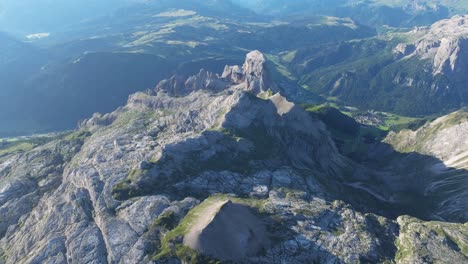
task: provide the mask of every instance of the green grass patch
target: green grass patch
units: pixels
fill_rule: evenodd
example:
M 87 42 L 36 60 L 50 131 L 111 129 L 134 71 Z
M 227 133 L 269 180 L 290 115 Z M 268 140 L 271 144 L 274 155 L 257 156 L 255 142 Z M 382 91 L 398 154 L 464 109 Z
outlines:
M 130 171 L 127 177 L 113 189 L 113 197 L 120 200 L 131 198 L 136 194 L 143 195 L 160 194 L 168 191 L 174 183 L 195 177 L 204 171 L 230 171 L 242 174 L 249 174 L 256 170 L 251 161 L 264 160 L 279 155 L 281 151 L 274 136 L 270 135 L 266 127 L 259 125 L 252 125 L 251 127 L 243 129 L 215 128 L 203 132 L 201 136 L 217 140 L 211 144 L 218 144 L 226 146 L 226 150 L 215 152 L 217 153 L 206 158 L 203 157 L 203 151 L 212 148 L 204 145 L 203 149 L 187 150 L 177 159 L 171 154 L 164 154 L 156 163 L 152 163 L 150 173 L 145 172 L 139 173 Z M 201 199 L 206 198 L 206 194 L 198 193 L 193 193 L 194 196 Z M 178 166 L 174 167 L 170 164 L 177 162 Z M 261 100 L 256 97 L 256 100 Z
M 418 130 L 418 141 L 414 144 L 401 144 L 405 139 L 410 131 L 406 130 L 401 131 L 397 136 L 392 138 L 388 143 L 394 146 L 398 151 L 406 153 L 411 152 L 421 152 L 423 149 L 425 144 L 430 141 L 434 137 L 444 129 L 452 127 L 468 121 L 468 112 L 465 110 L 460 110 L 460 111 L 450 114 L 444 117 L 437 122 L 430 123 L 424 126 Z M 418 122 L 410 124 L 409 129 L 414 130 L 434 119 L 429 117 L 430 118 L 422 119 Z M 412 124 L 417 124 L 418 126 L 411 127 Z
M 310 216 L 311 216 L 311 217 L 316 215 L 316 213 L 315 212 L 308 209 L 297 209 L 299 210 L 295 210 L 294 212 L 299 215 Z
M 398 263 L 399 262 L 412 254 L 412 250 L 408 247 L 406 247 L 401 243 L 399 238 L 397 238 L 395 242 L 395 245 L 397 249 L 396 256 L 395 254 L 395 259 Z
M 174 212 L 172 211 L 167 211 L 159 216 L 155 221 L 153 224 L 153 226 L 157 227 L 161 227 L 169 230 L 174 229 L 177 225 L 177 218 Z
M 432 235 L 436 235 L 440 238 L 450 242 L 451 244 L 456 245 L 462 254 L 468 257 L 468 243 L 466 238 L 468 237 L 468 224 L 451 223 L 435 221 L 427 222 L 411 217 L 405 217 L 403 223 L 400 227 L 400 234 L 408 234 L 403 236 L 404 240 L 400 239 L 402 236 L 398 239 L 396 239 L 395 244 L 397 248 L 397 252 L 395 258 L 397 262 L 403 261 L 412 256 L 422 256 L 430 254 L 429 249 L 424 247 L 416 247 L 411 240 L 411 234 L 416 234 L 424 239 L 428 239 Z
M 275 70 L 284 77 L 290 80 L 294 81 L 298 80 L 297 79 L 292 72 L 291 73 L 287 67 L 288 66 L 283 65 L 280 59 L 277 55 L 267 54 L 265 55 L 269 62 L 273 65 Z
M 91 136 L 91 132 L 90 132 L 86 130 L 81 130 L 73 132 L 72 132 L 64 136 L 66 137 L 62 138 L 67 141 L 83 141 L 87 138 Z
M 51 136 L 45 135 L 47 136 L 36 136 L 28 137 L 14 138 L 10 138 L 0 139 L 0 158 L 10 155 L 13 155 L 26 152 L 31 150 L 37 147 L 45 144 L 55 139 L 57 136 Z
M 292 62 L 295 57 L 297 53 L 297 50 L 292 51 L 286 52 L 281 54 L 281 60 L 288 63 Z
M 188 212 L 188 213 L 175 228 L 165 234 L 161 241 L 161 246 L 158 252 L 152 256 L 152 260 L 161 260 L 166 258 L 175 257 L 179 258 L 187 263 L 220 263 L 219 260 L 212 259 L 201 255 L 197 252 L 181 244 L 183 238 L 205 213 L 208 208 L 222 201 L 230 200 L 235 203 L 243 204 L 257 209 L 260 211 L 263 207 L 266 201 L 250 198 L 241 198 L 223 194 L 217 194 L 206 199 L 200 204 Z M 162 216 L 161 219 L 157 220 L 160 224 L 166 221 L 165 218 L 170 216 Z
M 421 118 L 409 117 L 390 113 L 382 112 L 377 112 L 382 118 L 384 125 L 380 126 L 379 128 L 386 131 L 391 130 L 401 130 L 405 128 L 407 128 L 421 120 L 423 119 Z
M 0 248 L 0 263 L 6 263 L 6 255 L 4 251 Z
M 339 228 L 338 228 L 334 230 L 333 229 L 332 234 L 336 237 L 340 236 L 345 233 L 343 229 Z
M 112 195 L 115 199 L 120 200 L 126 200 L 132 197 L 140 196 L 142 194 L 140 188 L 133 183 L 137 182 L 147 174 L 149 170 L 136 169 L 132 169 L 128 174 L 126 178 L 120 182 L 115 185 L 112 190 Z
M 273 97 L 273 93 L 271 89 L 268 89 L 268 90 L 262 93 L 258 94 L 258 97 L 265 100 L 271 97 L 272 95 Z
M 10 144 L 9 144 L 1 149 L 0 150 L 0 157 L 8 155 L 16 154 L 25 152 L 30 150 L 37 146 L 37 145 L 30 142 L 18 142 Z

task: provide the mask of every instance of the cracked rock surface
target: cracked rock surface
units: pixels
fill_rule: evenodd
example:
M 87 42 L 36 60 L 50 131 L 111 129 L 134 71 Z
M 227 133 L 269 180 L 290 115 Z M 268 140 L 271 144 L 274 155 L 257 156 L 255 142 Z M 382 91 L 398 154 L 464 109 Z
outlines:
M 187 78 L 177 76 L 161 82 L 153 91 L 131 95 L 126 106 L 106 115 L 97 114 L 82 123 L 79 131 L 24 153 L 0 158 L 0 263 L 185 263 L 198 260 L 201 264 L 216 257 L 211 248 L 204 249 L 205 255 L 183 244 L 184 237 L 200 219 L 199 212 L 214 199 L 227 199 L 248 207 L 250 219 L 258 219 L 265 227 L 265 232 L 271 242 L 236 260 L 245 263 L 377 263 L 423 263 L 428 259 L 437 259 L 443 255 L 454 261 L 466 261 L 466 224 L 441 224 L 444 232 L 430 232 L 437 224 L 407 217 L 395 219 L 356 209 L 359 205 L 342 202 L 344 182 L 363 178 L 372 179 L 373 172 L 363 169 L 340 154 L 323 123 L 279 94 L 278 88 L 270 79 L 264 55 L 256 51 L 248 54 L 244 66 L 227 66 L 223 74 L 218 75 L 201 70 L 198 75 Z M 349 196 L 361 197 L 359 201 L 370 199 L 368 190 L 356 188 Z M 214 214 L 216 232 L 223 229 L 222 210 Z M 249 227 L 241 226 L 242 234 L 248 234 Z M 429 235 L 412 239 L 417 233 Z M 236 246 L 241 249 L 246 245 L 239 242 Z M 431 247 L 421 254 L 421 247 Z M 362 173 L 349 174 L 352 169 Z

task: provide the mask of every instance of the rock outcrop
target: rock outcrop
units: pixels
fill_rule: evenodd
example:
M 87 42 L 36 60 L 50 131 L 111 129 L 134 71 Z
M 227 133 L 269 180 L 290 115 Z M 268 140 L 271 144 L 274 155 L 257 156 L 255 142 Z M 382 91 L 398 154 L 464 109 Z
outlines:
M 464 201 L 468 201 L 468 194 L 466 190 L 468 183 L 467 173 L 468 169 L 468 112 L 461 110 L 451 114 L 441 117 L 427 124 L 415 131 L 409 130 L 404 130 L 398 133 L 391 132 L 384 141 L 400 152 L 411 152 L 438 158 L 425 165 L 430 169 L 423 177 L 425 178 L 424 191 L 433 200 L 437 202 L 438 212 L 440 216 L 444 218 L 452 216 L 454 220 L 457 220 L 462 222 L 468 220 L 468 204 Z
M 195 250 L 207 255 L 215 257 L 222 260 L 238 261 L 250 256 L 258 255 L 261 250 L 266 250 L 269 246 L 269 239 L 263 223 L 253 214 L 247 206 L 233 203 L 232 201 L 226 200 L 214 204 L 205 209 L 202 216 L 198 219 L 196 223 L 184 238 L 184 244 Z
M 424 222 L 408 216 L 402 216 L 397 220 L 400 225 L 400 233 L 397 241 L 397 245 L 400 250 L 397 256 L 398 263 L 406 264 L 423 263 L 445 263 L 449 261 L 456 263 L 464 263 L 468 261 L 467 254 L 468 228 L 468 224 L 456 224 L 440 222 Z
M 324 46 L 320 48 L 303 48 L 294 53 L 292 61 L 284 61 L 300 80 L 300 85 L 315 93 L 327 97 L 331 97 L 339 99 L 343 105 L 350 105 L 363 109 L 372 109 L 384 112 L 389 112 L 406 116 L 425 116 L 452 112 L 468 105 L 467 73 L 468 67 L 468 15 L 460 15 L 434 23 L 431 27 L 421 27 L 405 32 L 383 34 L 377 38 L 356 41 L 351 41 L 335 45 L 331 47 Z M 297 100 L 303 100 L 302 95 L 298 95 Z
M 246 60 L 242 68 L 238 66 L 226 66 L 221 76 L 202 69 L 197 75 L 186 78 L 179 76 L 174 76 L 168 80 L 161 81 L 156 88 L 156 92 L 164 92 L 172 96 L 184 96 L 201 89 L 210 90 L 215 92 L 219 92 L 233 86 L 237 86 L 236 89 L 248 91 L 256 95 L 268 92 L 272 94 L 279 92 L 277 86 L 271 81 L 267 67 L 267 62 L 265 57 L 260 51 L 253 51 L 247 54 Z
M 416 55 L 424 59 L 430 59 L 433 63 L 433 74 L 448 74 L 452 75 L 457 74 L 465 75 L 468 65 L 468 15 L 458 15 L 448 19 L 442 20 L 433 24 L 430 28 L 418 28 L 406 34 L 411 38 L 417 38 L 417 40 L 410 44 L 399 44 L 393 51 L 403 57 Z

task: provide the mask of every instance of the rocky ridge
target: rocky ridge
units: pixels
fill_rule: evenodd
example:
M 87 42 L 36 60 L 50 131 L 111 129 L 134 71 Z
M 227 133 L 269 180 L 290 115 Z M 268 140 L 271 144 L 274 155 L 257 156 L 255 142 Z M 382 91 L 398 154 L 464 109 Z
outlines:
M 467 25 L 468 15 L 458 15 L 437 22 L 429 27 L 419 27 L 404 33 L 400 32 L 389 32 L 378 37 L 357 41 L 351 41 L 331 46 L 311 47 L 284 54 L 283 61 L 300 80 L 299 84 L 311 91 L 327 98 L 336 98 L 340 100 L 342 106 L 351 105 L 355 107 L 399 114 L 412 117 L 434 115 L 442 113 L 447 114 L 466 106 L 468 101 L 468 93 L 465 85 L 468 81 L 466 73 L 468 64 L 468 30 Z M 299 95 L 297 100 L 301 99 Z
M 455 218 L 463 222 L 467 219 L 468 206 L 466 202 L 468 199 L 468 193 L 465 191 L 468 186 L 467 174 L 468 164 L 468 114 L 465 110 L 461 110 L 442 117 L 428 123 L 416 131 L 404 130 L 398 133 L 391 132 L 384 141 L 390 144 L 397 150 L 401 152 L 410 152 L 437 157 L 437 159 L 427 164 L 428 172 L 426 176 L 429 180 L 424 193 L 438 195 L 438 211 L 446 215 L 459 215 Z
M 220 92 L 231 86 L 235 86 L 237 90 L 241 90 L 248 91 L 254 94 L 259 95 L 268 92 L 275 95 L 279 91 L 276 85 L 270 80 L 269 73 L 266 59 L 264 55 L 258 51 L 253 51 L 248 54 L 243 67 L 235 66 L 226 66 L 221 76 L 202 69 L 197 75 L 186 78 L 182 76 L 174 76 L 170 79 L 161 81 L 156 88 L 156 93 L 163 92 L 171 96 L 184 96 L 198 90 L 210 90 L 216 92 Z
M 418 56 L 424 59 L 430 59 L 433 63 L 433 74 L 462 74 L 466 72 L 468 63 L 468 15 L 458 15 L 448 19 L 442 20 L 435 23 L 429 27 L 418 28 L 405 34 L 411 39 L 417 39 L 409 44 L 400 44 L 395 48 L 394 52 L 400 56 L 406 57 L 409 56 Z
M 199 253 L 196 246 L 184 246 L 184 239 L 201 219 L 199 214 L 209 203 L 229 200 L 247 207 L 264 226 L 271 243 L 264 249 L 247 254 L 242 263 L 270 263 L 278 261 L 293 263 L 317 262 L 324 263 L 393 262 L 402 263 L 409 259 L 422 262 L 429 256 L 437 256 L 450 250 L 453 261 L 466 259 L 466 224 L 443 225 L 445 232 L 428 244 L 424 237 L 414 242 L 403 235 L 423 229 L 430 233 L 432 221 L 413 227 L 405 217 L 394 220 L 371 213 L 365 213 L 340 200 L 346 181 L 372 180 L 373 172 L 362 168 L 340 155 L 324 124 L 277 93 L 278 89 L 269 79 L 264 56 L 259 52 L 248 53 L 244 66 L 227 67 L 221 76 L 201 70 L 198 75 L 187 78 L 177 76 L 162 82 L 152 91 L 131 95 L 126 106 L 106 115 L 96 114 L 81 125 L 80 131 L 26 153 L 2 158 L 0 168 L 0 238 L 0 263 L 161 263 L 204 262 L 215 259 L 210 245 Z M 354 188 L 352 196 L 371 201 L 367 188 Z M 214 219 L 222 219 L 223 211 L 214 214 Z M 355 174 L 348 173 L 354 168 Z
M 238 261 L 250 256 L 257 254 L 262 249 L 268 248 L 269 242 L 264 225 L 245 205 L 237 204 L 229 200 L 225 200 L 214 204 L 210 206 L 203 212 L 197 224 L 193 226 L 189 233 L 184 236 L 184 245 L 185 245 L 204 254 L 212 256 L 222 260 L 234 260 Z

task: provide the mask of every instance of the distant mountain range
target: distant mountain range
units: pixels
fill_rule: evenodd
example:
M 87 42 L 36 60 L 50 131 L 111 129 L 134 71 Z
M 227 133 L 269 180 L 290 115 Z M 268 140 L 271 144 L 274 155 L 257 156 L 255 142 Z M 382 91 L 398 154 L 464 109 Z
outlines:
M 157 81 L 174 73 L 185 74 L 194 74 L 202 67 L 212 70 L 222 69 L 225 65 L 241 62 L 245 51 L 261 47 L 264 51 L 273 53 L 290 48 L 369 37 L 375 35 L 375 31 L 346 19 L 330 19 L 316 16 L 288 22 L 272 21 L 254 16 L 250 12 L 223 1 L 219 4 L 195 1 L 169 2 L 149 3 L 141 3 L 119 11 L 112 17 L 82 22 L 71 30 L 55 33 L 41 39 L 19 40 L 6 34 L 7 41 L 0 43 L 3 56 L 10 56 L 11 60 L 0 60 L 0 68 L 4 76 L 1 80 L 4 94 L 9 96 L 0 97 L 0 116 L 9 122 L 0 124 L 0 135 L 16 135 L 74 128 L 79 120 L 83 119 L 95 112 L 109 112 L 126 101 L 128 94 L 150 88 Z
M 37 31 L 28 30 L 29 38 L 19 34 L 22 30 L 2 35 L 0 58 L 1 82 L 4 94 L 0 114 L 8 123 L 0 124 L 0 135 L 12 135 L 73 128 L 77 122 L 95 112 L 108 112 L 122 104 L 130 93 L 149 88 L 157 81 L 174 73 L 190 75 L 196 73 L 201 66 L 214 71 L 228 64 L 240 63 L 245 51 L 259 49 L 266 53 L 272 64 L 273 77 L 288 95 L 304 102 L 332 101 L 342 106 L 350 105 L 363 109 L 373 109 L 411 116 L 435 115 L 448 112 L 467 105 L 463 71 L 465 63 L 465 29 L 463 16 L 434 24 L 433 29 L 414 29 L 390 28 L 385 26 L 407 26 L 416 24 L 393 13 L 394 8 L 419 16 L 425 16 L 435 10 L 451 9 L 449 13 L 461 12 L 466 6 L 455 1 L 441 2 L 415 1 L 410 3 L 377 1 L 367 2 L 332 1 L 324 5 L 322 1 L 274 2 L 270 1 L 244 2 L 241 7 L 229 1 L 122 1 L 117 2 L 104 13 L 105 4 L 91 5 L 87 2 L 71 2 L 76 10 L 87 7 L 93 9 L 79 14 L 83 19 L 70 16 L 70 22 L 61 23 L 61 28 Z M 328 9 L 339 10 L 343 7 L 366 9 L 362 14 L 367 20 L 361 20 L 357 14 L 353 19 L 320 15 L 329 14 Z M 38 5 L 36 9 L 28 8 L 32 21 L 40 21 L 35 16 L 47 16 L 50 20 L 63 18 L 38 12 L 48 6 L 64 8 L 62 4 L 53 5 L 52 1 L 39 1 L 29 4 Z M 28 2 L 4 1 L 0 18 L 7 18 L 9 10 L 18 10 L 19 5 L 27 6 Z M 443 31 L 454 32 L 457 40 L 445 41 Z M 422 19 L 417 24 L 429 25 L 438 15 L 428 20 Z M 393 25 L 388 17 L 408 24 Z M 364 12 L 371 12 L 378 22 Z M 349 16 L 346 12 L 341 14 L 334 12 L 338 16 Z M 376 8 L 382 8 L 382 13 L 374 12 Z M 21 111 L 16 110 L 16 105 L 21 105 Z M 424 44 L 435 46 L 425 49 Z M 314 12 L 305 12 L 313 7 Z
M 249 16 L 249 12 L 255 12 L 260 15 L 288 16 L 309 15 L 325 15 L 343 17 L 349 17 L 363 24 L 374 26 L 381 26 L 388 25 L 393 27 L 426 25 L 456 14 L 463 14 L 468 12 L 468 4 L 460 0 L 423 0 L 401 1 L 371 0 L 372 1 L 338 0 L 323 1 L 319 0 L 297 0 L 293 1 L 279 0 L 257 1 L 233 0 L 212 0 L 206 1 L 184 0 L 155 0 L 151 1 L 141 0 L 104 0 L 99 2 L 88 0 L 80 1 L 28 0 L 24 1 L 0 0 L 0 31 L 5 30 L 24 35 L 46 32 L 58 32 L 72 29 L 84 22 L 104 17 L 110 18 L 115 15 L 122 15 L 125 10 L 133 12 L 137 6 L 143 6 L 148 12 L 170 8 L 180 8 L 198 11 L 204 15 L 211 16 L 222 13 L 230 17 Z
M 133 263 L 164 264 L 203 263 L 391 263 L 398 264 L 431 263 L 466 263 L 468 259 L 468 23 L 467 1 L 341 0 L 254 1 L 238 0 L 104 0 L 100 1 L 0 0 L 0 179 L 0 264 L 33 263 Z
M 233 263 L 275 263 L 279 258 L 291 263 L 410 263 L 465 262 L 467 258 L 467 146 L 468 112 L 459 111 L 428 123 L 415 131 L 406 130 L 390 133 L 382 142 L 366 134 L 371 130 L 338 112 L 304 108 L 289 101 L 277 91 L 281 88 L 271 79 L 266 56 L 258 51 L 249 52 L 242 66 L 226 66 L 220 75 L 203 70 L 190 77 L 177 75 L 162 81 L 153 89 L 131 95 L 125 105 L 110 113 L 94 115 L 80 124 L 79 130 L 55 136 L 42 143 L 35 138 L 21 142 L 2 142 L 0 153 L 0 263 L 94 262 L 99 263 Z
M 440 21 L 427 28 L 418 28 L 405 33 L 393 32 L 377 37 L 356 41 L 349 41 L 326 46 L 313 46 L 299 49 L 284 54 L 283 61 L 301 78 L 300 83 L 309 89 L 326 97 L 336 99 L 344 104 L 357 106 L 367 109 L 374 109 L 399 113 L 405 115 L 428 115 L 453 111 L 468 104 L 467 74 L 468 64 L 468 16 L 464 15 Z
M 26 35 L 43 32 L 57 32 L 71 30 L 83 23 L 97 19 L 103 18 L 110 19 L 114 16 L 127 16 L 130 14 L 124 12 L 133 12 L 144 9 L 147 12 L 155 12 L 171 8 L 183 8 L 192 10 L 196 10 L 207 15 L 220 14 L 237 16 L 247 14 L 251 11 L 233 4 L 228 0 L 209 0 L 205 1 L 187 0 L 155 0 L 151 1 L 143 0 L 103 0 L 98 2 L 91 0 L 75 0 L 67 1 L 45 0 L 25 0 L 21 1 L 9 0 L 0 0 L 0 31 L 8 30 L 17 34 L 22 34 Z
M 430 24 L 438 20 L 446 18 L 455 14 L 465 14 L 468 10 L 468 5 L 465 1 L 453 0 L 423 0 L 401 1 L 372 0 L 368 1 L 344 0 L 333 0 L 329 1 L 313 0 L 299 0 L 295 1 L 277 0 L 259 0 L 253 1 L 237 0 L 232 1 L 255 11 L 260 14 L 265 14 L 287 16 L 291 16 L 317 14 L 344 17 L 349 17 L 363 24 L 381 27 L 386 25 L 394 27 L 402 27 L 418 26 Z

